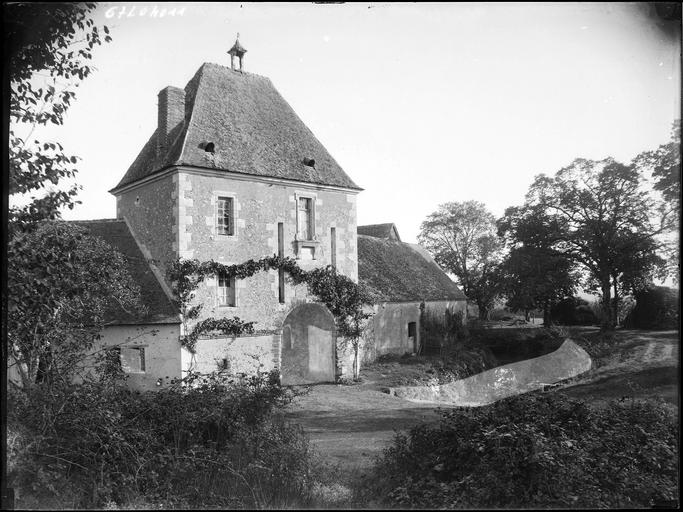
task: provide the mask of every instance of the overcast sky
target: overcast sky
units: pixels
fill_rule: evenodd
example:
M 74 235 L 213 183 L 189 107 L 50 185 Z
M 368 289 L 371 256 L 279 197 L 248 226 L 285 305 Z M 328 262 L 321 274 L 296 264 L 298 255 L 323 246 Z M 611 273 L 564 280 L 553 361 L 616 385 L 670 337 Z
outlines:
M 99 6 L 95 21 L 108 26 L 114 41 L 96 49 L 93 63 L 97 70 L 80 85 L 65 124 L 36 134 L 60 140 L 68 153 L 82 157 L 78 182 L 83 185 L 82 205 L 64 215 L 68 219 L 115 218 L 115 199 L 107 191 L 117 184 L 157 125 L 157 92 L 167 85 L 183 87 L 205 61 L 229 66 L 228 51 L 239 31 L 241 44 L 246 48 L 245 70 L 268 78 L 348 174 L 363 189 L 358 200 L 358 224 L 395 222 L 403 241 L 414 242 L 425 217 L 445 201 L 479 200 L 498 217 L 510 205 L 520 204 L 535 174 L 555 172 L 577 157 L 598 159 L 610 156 L 626 162 L 642 151 L 667 142 L 672 122 L 680 113 L 680 34 L 664 30 L 649 13 L 653 5 L 601 3 L 467 4 L 164 4 L 105 3 Z M 159 16 L 161 9 L 176 8 L 175 15 Z

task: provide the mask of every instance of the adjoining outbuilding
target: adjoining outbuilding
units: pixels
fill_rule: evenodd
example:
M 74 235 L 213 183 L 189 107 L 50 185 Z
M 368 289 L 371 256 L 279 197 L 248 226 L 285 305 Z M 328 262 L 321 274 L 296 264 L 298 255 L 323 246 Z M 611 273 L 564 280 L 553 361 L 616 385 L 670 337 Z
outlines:
M 419 245 L 401 242 L 396 227 L 393 223 L 358 226 L 358 263 L 359 281 L 371 287 L 381 298 L 368 329 L 368 337 L 373 341 L 365 345 L 364 360 L 369 362 L 384 354 L 422 353 L 428 345 L 424 330 L 425 317 L 441 319 L 446 323 L 446 315 L 460 314 L 465 322 L 467 313 L 467 298 L 458 287 L 438 266 L 426 250 Z

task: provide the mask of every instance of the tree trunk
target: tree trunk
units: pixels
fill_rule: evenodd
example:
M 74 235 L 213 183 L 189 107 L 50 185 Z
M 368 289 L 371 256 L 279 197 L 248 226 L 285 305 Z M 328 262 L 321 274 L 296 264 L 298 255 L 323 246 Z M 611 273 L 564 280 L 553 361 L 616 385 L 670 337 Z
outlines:
M 479 320 L 480 320 L 484 321 L 489 319 L 490 312 L 488 307 L 484 304 L 477 301 L 477 305 L 479 313 Z
M 354 345 L 354 351 L 353 372 L 353 376 L 355 382 L 359 379 L 360 368 L 359 367 L 359 349 L 358 344 Z
M 602 306 L 603 316 L 601 324 L 601 331 L 613 331 L 615 325 L 613 315 L 613 310 L 611 296 L 611 286 L 609 277 L 602 280 L 601 284 L 602 298 Z
M 543 326 L 546 327 L 550 327 L 551 325 L 550 305 L 546 302 L 543 306 Z
M 619 306 L 620 298 L 618 292 L 618 286 L 617 279 L 615 276 L 613 279 L 614 296 L 612 299 L 612 319 L 613 317 L 615 328 L 619 323 Z

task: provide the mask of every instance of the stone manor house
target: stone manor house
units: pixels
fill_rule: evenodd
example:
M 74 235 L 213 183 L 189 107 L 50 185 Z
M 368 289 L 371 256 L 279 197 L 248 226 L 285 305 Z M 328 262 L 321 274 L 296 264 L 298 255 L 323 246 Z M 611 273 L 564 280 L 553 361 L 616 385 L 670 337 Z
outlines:
M 169 86 L 158 92 L 158 127 L 112 192 L 117 201 L 116 219 L 77 222 L 125 255 L 132 275 L 140 285 L 147 312 L 143 319 L 118 314 L 103 331 L 101 343 L 120 346 L 121 361 L 133 387 L 152 390 L 184 375 L 190 369 L 207 372 L 218 369 L 248 373 L 279 368 L 283 384 L 333 381 L 350 368 L 350 355 L 336 352 L 334 320 L 329 311 L 309 296 L 305 285 L 294 286 L 275 271 L 263 272 L 242 280 L 217 275 L 202 282 L 194 299 L 203 303 L 202 317 L 236 317 L 255 322 L 256 334 L 237 337 L 207 336 L 198 340 L 195 355 L 180 347 L 181 319 L 173 304 L 165 266 L 178 257 L 233 264 L 276 254 L 295 258 L 303 270 L 331 264 L 353 280 L 363 279 L 381 294 L 383 302 L 376 307 L 370 336 L 374 341 L 364 360 L 389 352 L 417 352 L 420 347 L 420 306 L 465 311 L 465 296 L 420 247 L 401 242 L 394 224 L 357 227 L 356 204 L 361 189 L 344 171 L 294 112 L 268 78 L 243 71 L 244 48 L 237 41 L 230 51 L 231 67 L 204 63 L 184 88 Z

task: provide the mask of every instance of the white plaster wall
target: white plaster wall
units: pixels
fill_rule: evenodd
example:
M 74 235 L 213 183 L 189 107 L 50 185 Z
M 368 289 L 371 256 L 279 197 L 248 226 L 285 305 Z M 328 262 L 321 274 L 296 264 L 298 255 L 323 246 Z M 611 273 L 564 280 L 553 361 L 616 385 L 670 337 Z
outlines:
M 96 343 L 94 349 L 99 349 L 105 346 L 117 346 L 144 347 L 146 368 L 144 373 L 129 373 L 127 382 L 130 387 L 140 390 L 152 390 L 170 384 L 171 380 L 181 378 L 181 363 L 180 324 L 153 324 L 151 325 L 127 325 L 109 326 L 104 328 L 101 339 Z M 156 384 L 160 378 L 161 386 Z

